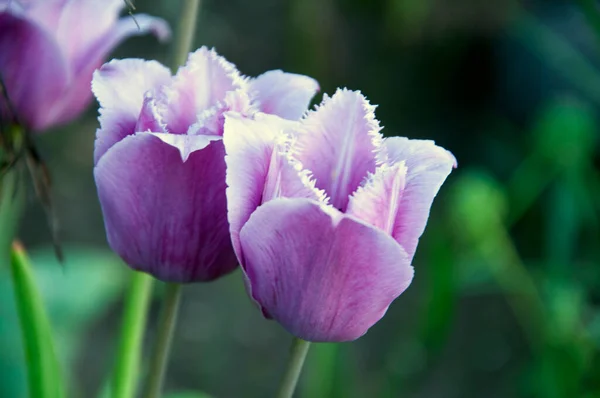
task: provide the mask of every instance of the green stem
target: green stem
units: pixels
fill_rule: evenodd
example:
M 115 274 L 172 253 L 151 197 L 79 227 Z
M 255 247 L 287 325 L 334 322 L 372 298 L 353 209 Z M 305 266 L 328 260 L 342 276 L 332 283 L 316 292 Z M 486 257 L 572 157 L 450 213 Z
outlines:
M 181 292 L 181 285 L 169 283 L 166 288 L 161 316 L 159 320 L 159 328 L 150 365 L 150 369 L 144 397 L 149 398 L 159 398 L 161 393 L 166 371 L 168 358 L 170 350 L 173 334 L 177 320 L 178 310 Z
M 178 39 L 175 44 L 175 48 L 173 56 L 173 70 L 184 64 L 191 49 L 195 32 L 195 28 L 200 6 L 200 0 L 183 0 L 182 8 L 177 33 Z
M 279 389 L 278 398 L 291 398 L 293 395 L 310 345 L 310 342 L 305 341 L 298 338 L 293 339 L 290 357 L 287 369 Z
M 54 349 L 50 324 L 39 293 L 28 257 L 20 244 L 14 243 L 11 252 L 11 273 L 22 335 L 27 366 L 29 386 L 29 396 L 33 398 L 59 398 L 65 396 L 62 381 L 59 363 Z
M 148 309 L 151 301 L 151 296 L 153 281 L 152 277 L 143 273 L 136 272 L 132 274 L 131 283 L 126 300 L 123 323 L 118 350 L 116 366 L 114 376 L 112 383 L 112 398 L 132 398 L 136 396 L 139 372 L 139 365 Z

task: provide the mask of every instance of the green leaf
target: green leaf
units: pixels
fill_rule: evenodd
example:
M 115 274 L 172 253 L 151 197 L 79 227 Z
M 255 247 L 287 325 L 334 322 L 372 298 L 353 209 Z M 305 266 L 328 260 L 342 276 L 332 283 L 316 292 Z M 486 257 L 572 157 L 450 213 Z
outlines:
M 30 263 L 21 245 L 14 245 L 11 254 L 11 273 L 26 358 L 28 370 L 29 394 L 31 398 L 57 398 L 65 396 L 61 376 L 59 372 L 59 362 L 55 353 L 50 324 L 38 289 L 35 281 Z

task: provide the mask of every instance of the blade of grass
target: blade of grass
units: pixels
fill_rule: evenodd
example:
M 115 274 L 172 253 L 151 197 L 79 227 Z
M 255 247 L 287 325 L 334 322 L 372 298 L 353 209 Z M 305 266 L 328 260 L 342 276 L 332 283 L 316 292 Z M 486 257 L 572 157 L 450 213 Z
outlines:
M 12 246 L 10 268 L 18 314 L 20 322 L 28 373 L 29 393 L 30 398 L 61 398 L 65 396 L 59 362 L 55 352 L 50 323 L 37 287 L 30 262 L 23 248 L 19 243 L 15 242 Z

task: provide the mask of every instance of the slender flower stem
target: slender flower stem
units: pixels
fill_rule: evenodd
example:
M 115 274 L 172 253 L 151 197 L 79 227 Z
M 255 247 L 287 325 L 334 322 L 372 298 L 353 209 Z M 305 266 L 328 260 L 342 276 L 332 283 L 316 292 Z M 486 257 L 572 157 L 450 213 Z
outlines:
M 298 338 L 294 338 L 292 344 L 289 362 L 277 396 L 279 398 L 291 398 L 293 395 L 310 345 L 310 342 Z
M 167 363 L 173 335 L 177 319 L 181 290 L 181 285 L 169 283 L 166 287 L 162 311 L 159 321 L 159 329 L 150 364 L 150 369 L 144 398 L 159 398 L 162 390 L 162 387 L 166 371 Z
M 181 14 L 178 26 L 177 35 L 178 39 L 175 44 L 175 48 L 173 56 L 173 70 L 177 69 L 180 65 L 184 64 L 191 49 L 195 32 L 195 28 L 200 6 L 200 0 L 183 0 Z
M 134 272 L 132 274 L 131 283 L 126 300 L 123 323 L 118 350 L 117 359 L 114 376 L 112 383 L 112 398 L 134 398 L 137 390 L 141 352 L 149 304 L 150 304 L 153 281 L 152 277 L 144 273 Z

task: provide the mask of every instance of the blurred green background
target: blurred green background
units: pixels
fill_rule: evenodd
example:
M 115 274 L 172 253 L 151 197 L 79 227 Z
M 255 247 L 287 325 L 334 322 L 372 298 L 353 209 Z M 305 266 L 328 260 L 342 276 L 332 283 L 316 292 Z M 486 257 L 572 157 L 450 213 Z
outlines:
M 600 164 L 598 111 L 600 104 L 600 9 L 595 1 L 421 0 L 297 0 L 203 1 L 195 44 L 212 46 L 248 76 L 279 68 L 316 77 L 323 91 L 332 94 L 337 86 L 359 89 L 374 103 L 385 134 L 432 139 L 455 154 L 460 164 L 439 193 L 414 261 L 416 273 L 412 286 L 390 307 L 389 314 L 356 343 L 313 345 L 297 396 L 304 398 L 421 397 L 520 397 L 553 398 L 600 397 Z M 74 397 L 96 397 L 105 388 L 114 358 L 124 293 L 131 274 L 108 249 L 92 174 L 92 154 L 97 112 L 96 103 L 77 122 L 35 138 L 38 146 L 51 171 L 66 260 L 64 271 L 56 262 L 43 210 L 30 192 L 20 236 L 29 249 Z M 186 286 L 166 386 L 168 392 L 201 391 L 214 398 L 273 397 L 287 358 L 290 337 L 274 322 L 264 320 L 246 296 L 239 270 L 215 283 Z M 0 267 L 0 398 L 26 396 L 25 366 L 12 291 L 5 267 Z M 141 57 L 169 62 L 170 49 L 150 37 L 132 38 L 114 52 L 114 57 Z M 137 0 L 137 11 L 162 16 L 176 27 L 179 1 Z M 157 308 L 153 308 L 146 340 L 153 339 Z

